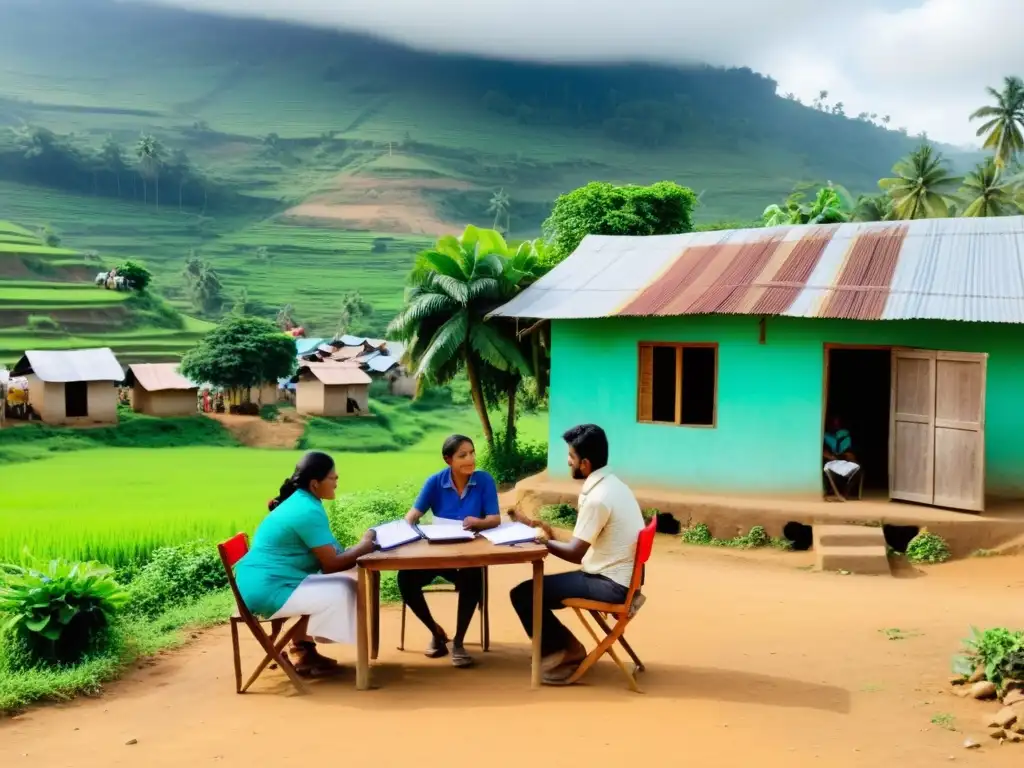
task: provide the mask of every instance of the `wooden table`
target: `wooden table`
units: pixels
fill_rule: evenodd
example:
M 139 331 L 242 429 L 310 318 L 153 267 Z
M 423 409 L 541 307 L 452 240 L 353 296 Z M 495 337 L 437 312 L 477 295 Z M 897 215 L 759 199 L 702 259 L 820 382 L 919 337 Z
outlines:
M 426 541 L 419 541 L 385 552 L 378 551 L 360 558 L 358 563 L 357 616 L 357 655 L 356 684 L 357 690 L 367 690 L 370 686 L 370 656 L 376 659 L 379 642 L 379 580 L 381 571 L 462 569 L 526 563 L 533 563 L 533 600 L 532 687 L 541 687 L 541 636 L 544 560 L 548 552 L 546 546 L 534 542 L 508 546 L 497 546 L 480 536 L 469 542 L 432 544 Z

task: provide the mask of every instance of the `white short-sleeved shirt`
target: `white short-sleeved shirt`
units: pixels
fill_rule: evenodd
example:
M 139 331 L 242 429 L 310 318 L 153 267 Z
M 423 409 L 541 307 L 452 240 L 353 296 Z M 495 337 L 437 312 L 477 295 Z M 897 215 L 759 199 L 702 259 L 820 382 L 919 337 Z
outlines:
M 644 526 L 642 512 L 634 495 L 626 484 L 605 469 L 593 472 L 586 480 L 579 497 L 577 522 L 573 532 L 573 537 L 587 542 L 590 546 L 582 561 L 582 570 L 587 573 L 602 575 L 626 587 L 630 584 L 634 563 L 637 539 Z

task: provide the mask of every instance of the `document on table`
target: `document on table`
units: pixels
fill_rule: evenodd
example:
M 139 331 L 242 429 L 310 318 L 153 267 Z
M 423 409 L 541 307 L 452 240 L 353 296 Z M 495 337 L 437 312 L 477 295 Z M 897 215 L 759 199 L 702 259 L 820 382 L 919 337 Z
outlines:
M 436 524 L 432 525 L 419 525 L 418 529 L 425 539 L 431 542 L 447 542 L 468 541 L 474 538 L 475 533 L 462 529 L 461 527 L 448 524 Z
M 482 532 L 481 535 L 496 545 L 509 545 L 533 541 L 537 535 L 536 529 L 532 527 L 519 522 L 511 522 Z
M 382 550 L 390 550 L 422 538 L 419 531 L 405 520 L 398 520 L 373 527 L 376 534 L 378 547 Z

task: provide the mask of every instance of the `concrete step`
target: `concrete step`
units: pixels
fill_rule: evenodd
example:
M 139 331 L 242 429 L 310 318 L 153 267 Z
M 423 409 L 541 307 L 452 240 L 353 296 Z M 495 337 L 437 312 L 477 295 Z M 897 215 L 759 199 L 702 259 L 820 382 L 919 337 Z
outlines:
M 815 549 L 824 546 L 854 547 L 859 546 L 885 546 L 884 534 L 881 527 L 873 527 L 854 525 L 815 525 L 813 529 L 813 544 Z
M 873 546 L 821 546 L 816 548 L 817 569 L 824 571 L 847 571 L 851 573 L 865 575 L 891 575 L 890 565 L 887 556 L 887 550 L 884 544 Z

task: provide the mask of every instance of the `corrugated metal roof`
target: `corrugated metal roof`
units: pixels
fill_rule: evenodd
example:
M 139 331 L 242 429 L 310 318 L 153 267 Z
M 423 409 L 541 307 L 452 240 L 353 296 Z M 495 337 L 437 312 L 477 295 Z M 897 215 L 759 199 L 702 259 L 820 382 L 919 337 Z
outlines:
M 588 236 L 569 258 L 492 315 L 541 319 L 593 318 L 615 316 L 675 316 L 701 314 L 740 314 L 873 320 L 934 319 L 1024 324 L 1024 216 L 991 218 L 962 218 L 815 226 L 811 225 L 645 237 Z
M 303 356 L 317 349 L 317 348 L 326 341 L 322 338 L 304 339 L 296 339 L 296 344 L 297 356 Z
M 177 365 L 173 363 L 160 363 L 156 364 L 134 364 L 129 366 L 127 382 L 139 384 L 148 391 L 153 392 L 175 390 L 186 390 L 197 389 L 198 385 L 192 382 L 180 374 L 177 369 Z
M 307 363 L 300 366 L 298 373 L 300 374 L 307 370 L 324 384 L 329 386 L 338 385 L 368 385 L 373 382 L 370 377 L 357 366 L 341 363 Z
M 383 373 L 398 365 L 400 361 L 396 358 L 388 355 L 379 355 L 367 361 L 366 366 L 371 370 L 378 373 Z
M 28 350 L 14 368 L 12 375 L 22 376 L 32 373 L 44 382 L 55 383 L 104 381 L 119 382 L 124 379 L 124 372 L 110 348 L 93 349 L 50 351 Z

